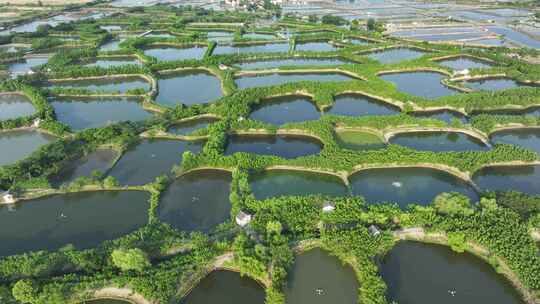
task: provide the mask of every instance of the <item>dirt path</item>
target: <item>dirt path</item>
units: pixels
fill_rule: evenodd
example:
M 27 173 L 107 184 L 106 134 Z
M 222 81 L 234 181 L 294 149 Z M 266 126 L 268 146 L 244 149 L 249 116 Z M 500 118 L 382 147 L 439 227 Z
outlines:
M 127 300 L 134 304 L 157 304 L 154 302 L 152 302 L 146 299 L 141 295 L 134 292 L 128 288 L 107 287 L 102 289 L 98 290 L 94 293 L 95 298 L 105 298 L 118 299 Z

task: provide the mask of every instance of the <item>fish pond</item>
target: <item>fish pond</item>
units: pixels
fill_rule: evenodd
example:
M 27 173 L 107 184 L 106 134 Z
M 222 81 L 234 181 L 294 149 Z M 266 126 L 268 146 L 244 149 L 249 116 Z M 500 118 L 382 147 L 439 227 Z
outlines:
M 16 75 L 20 74 L 24 74 L 27 73 L 36 67 L 44 64 L 48 62 L 49 57 L 35 57 L 31 58 L 27 58 L 20 61 L 15 62 L 8 65 L 9 72 Z
M 154 181 L 157 176 L 164 175 L 169 175 L 174 165 L 180 165 L 183 152 L 190 151 L 197 154 L 201 148 L 202 142 L 195 142 L 175 140 L 155 139 L 149 140 L 145 139 L 125 152 L 120 159 L 110 171 L 109 175 L 115 177 L 121 185 L 142 185 Z
M 99 93 L 118 93 L 125 94 L 130 90 L 139 89 L 143 89 L 146 91 L 150 90 L 150 84 L 147 80 L 140 77 L 131 77 L 119 78 L 116 77 L 112 78 L 107 78 L 80 80 L 58 81 L 49 86 L 49 88 L 61 87 L 71 89 L 81 89 Z
M 449 110 L 439 110 L 437 111 L 427 111 L 415 112 L 409 113 L 413 116 L 420 118 L 428 118 L 441 120 L 450 124 L 456 120 L 461 122 L 462 123 L 468 123 L 468 117 L 458 112 L 453 111 Z
M 346 149 L 357 150 L 367 150 L 380 149 L 385 147 L 386 145 L 379 136 L 366 132 L 357 131 L 353 130 L 339 130 L 335 132 L 335 137 L 337 144 L 341 147 Z
M 496 272 L 488 263 L 468 253 L 456 253 L 446 246 L 409 242 L 400 242 L 384 257 L 380 269 L 381 274 L 388 287 L 387 294 L 388 302 L 394 301 L 405 304 L 429 304 L 433 303 L 448 304 L 454 303 L 467 304 L 487 303 L 496 304 L 524 304 L 518 293 L 504 277 Z
M 201 118 L 199 119 L 192 119 L 181 122 L 172 126 L 168 130 L 168 132 L 177 135 L 189 135 L 195 131 L 201 129 L 208 127 L 211 124 L 219 120 L 215 118 Z
M 451 89 L 444 85 L 440 82 L 447 76 L 434 72 L 403 72 L 399 73 L 385 74 L 380 76 L 381 79 L 391 82 L 397 87 L 397 90 L 413 95 L 431 99 L 452 95 L 459 93 L 458 91 Z
M 493 91 L 503 90 L 507 89 L 516 88 L 521 85 L 516 81 L 511 79 L 499 78 L 493 78 L 491 79 L 487 79 L 471 81 L 464 82 L 464 85 L 474 90 Z
M 492 66 L 493 65 L 487 63 L 487 62 L 472 58 L 464 57 L 456 57 L 458 58 L 444 59 L 446 60 L 436 61 L 443 66 L 450 68 L 454 70 L 459 70 L 479 68 L 487 68 Z
M 286 303 L 291 304 L 325 304 L 329 303 L 344 304 L 351 304 L 358 303 L 358 294 L 359 286 L 354 271 L 348 266 L 344 265 L 339 259 L 331 256 L 323 250 L 316 248 L 300 254 L 296 256 L 294 267 L 289 275 L 287 288 L 285 290 Z M 322 290 L 322 293 L 317 293 L 316 290 Z
M 59 173 L 51 178 L 51 184 L 55 186 L 59 186 L 65 183 L 71 182 L 80 177 L 91 177 L 94 172 L 98 172 L 103 175 L 113 164 L 113 163 L 118 156 L 118 152 L 110 149 L 99 149 L 68 163 L 65 167 L 61 169 Z
M 31 101 L 24 95 L 18 94 L 0 94 L 0 121 L 5 120 L 34 115 L 36 111 Z
M 201 170 L 187 173 L 177 178 L 168 188 L 163 195 L 158 210 L 158 216 L 161 221 L 168 223 L 179 230 L 188 231 L 198 231 L 209 232 L 218 225 L 230 219 L 231 203 L 229 202 L 230 186 L 232 179 L 230 172 L 215 170 Z
M 483 190 L 502 191 L 509 191 L 513 190 L 518 191 L 532 195 L 540 195 L 540 165 L 535 166 L 500 166 L 486 167 L 476 172 L 473 177 L 474 182 Z
M 158 60 L 163 61 L 186 60 L 191 59 L 201 59 L 206 51 L 206 47 L 189 47 L 183 48 L 169 47 L 165 46 L 163 47 L 158 47 L 146 49 L 144 52 L 145 55 L 150 56 L 156 57 Z
M 304 51 L 323 52 L 328 52 L 337 50 L 337 48 L 333 45 L 327 42 L 306 42 L 304 43 L 296 43 L 295 47 L 295 51 Z
M 18 203 L 14 206 L 0 207 L 0 239 L 2 243 L 0 250 L 0 255 L 3 256 L 30 251 L 41 250 L 54 250 L 72 243 L 76 248 L 83 249 L 93 247 L 106 240 L 117 238 L 131 232 L 147 223 L 148 219 L 148 205 L 149 194 L 145 192 L 127 191 L 116 192 L 112 191 L 101 191 L 97 192 L 84 192 L 50 196 Z
M 230 304 L 265 304 L 265 295 L 264 288 L 255 281 L 245 276 L 241 276 L 239 273 L 222 270 L 215 270 L 203 279 L 184 299 L 179 302 L 179 304 L 207 304 L 211 303 Z
M 222 96 L 221 83 L 219 79 L 207 71 L 201 70 L 192 70 L 188 71 L 178 72 L 161 75 L 158 81 L 159 92 L 156 98 L 156 102 L 164 105 L 173 107 L 181 103 L 188 105 L 207 103 L 216 100 Z
M 259 53 L 288 52 L 289 48 L 290 47 L 288 43 L 271 43 L 267 44 L 263 44 L 241 45 L 234 45 L 236 46 L 228 45 L 218 45 L 213 52 L 213 55 L 233 54 L 252 53 Z
M 288 159 L 303 156 L 316 154 L 320 152 L 322 148 L 322 143 L 318 140 L 311 137 L 303 136 L 281 135 L 235 135 L 229 136 L 227 146 L 225 150 L 225 155 L 230 155 L 234 153 L 241 152 L 251 153 L 263 155 L 273 155 Z
M 257 105 L 249 117 L 250 119 L 257 120 L 270 124 L 279 125 L 286 123 L 298 122 L 319 119 L 320 113 L 308 97 L 291 95 L 293 96 L 286 96 L 273 98 L 261 101 L 260 105 Z
M 335 176 L 327 174 L 323 174 L 312 172 L 288 170 L 270 170 L 260 173 L 254 174 L 250 179 L 250 183 L 252 191 L 256 198 L 260 200 L 285 195 L 315 195 L 319 194 L 323 195 L 340 196 L 344 196 L 349 194 L 347 187 L 341 179 Z
M 383 64 L 391 64 L 396 63 L 402 61 L 416 59 L 424 55 L 426 53 L 421 51 L 411 49 L 403 48 L 395 48 L 366 54 L 366 56 L 370 58 L 378 61 Z
M 392 115 L 399 114 L 400 110 L 396 107 L 384 102 L 377 100 L 373 98 L 358 94 L 343 94 L 335 97 L 333 106 L 325 113 L 330 114 L 348 116 L 362 116 L 385 115 Z
M 478 201 L 478 195 L 472 185 L 444 171 L 429 168 L 413 167 L 411 168 L 384 168 L 368 169 L 360 171 L 354 174 L 349 178 L 353 194 L 363 196 L 368 203 L 379 203 L 386 202 L 397 203 L 403 208 L 412 203 L 422 204 L 425 205 L 431 203 L 438 194 L 445 192 L 458 192 L 468 197 L 473 201 Z
M 40 132 L 27 130 L 14 130 L 12 131 L 8 131 L 0 132 L 0 146 L 2 150 L 0 154 L 0 166 L 9 165 L 21 160 L 27 157 L 39 148 L 55 140 L 54 137 Z
M 139 99 L 129 98 L 118 98 L 111 97 L 107 98 L 58 98 L 53 100 L 51 104 L 54 108 L 58 120 L 70 126 L 70 128 L 77 131 L 90 128 L 97 128 L 124 121 L 140 121 L 148 119 L 153 116 L 151 113 L 144 110 Z
M 490 149 L 485 143 L 478 139 L 464 133 L 456 132 L 430 131 L 428 132 L 409 132 L 399 133 L 389 139 L 390 144 L 396 144 L 411 148 L 416 150 L 440 152 L 453 151 L 484 151 Z
M 534 151 L 540 154 L 540 128 L 529 129 L 525 128 L 523 129 L 515 129 L 499 131 L 491 134 L 490 138 L 493 143 L 502 144 L 510 144 L 520 146 Z

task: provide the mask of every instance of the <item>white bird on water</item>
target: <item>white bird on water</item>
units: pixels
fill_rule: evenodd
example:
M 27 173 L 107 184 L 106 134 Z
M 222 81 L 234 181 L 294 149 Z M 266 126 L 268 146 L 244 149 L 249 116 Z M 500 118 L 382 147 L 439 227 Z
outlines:
M 319 288 L 315 290 L 316 294 L 318 295 L 322 295 L 324 292 L 324 290 Z
M 451 296 L 455 296 L 456 295 L 456 291 L 454 290 L 448 290 L 448 291 Z
M 63 211 L 60 215 L 60 218 L 68 218 L 66 217 L 68 216 L 64 215 Z
M 400 182 L 394 182 L 393 181 L 392 186 L 399 188 L 402 187 L 402 183 Z

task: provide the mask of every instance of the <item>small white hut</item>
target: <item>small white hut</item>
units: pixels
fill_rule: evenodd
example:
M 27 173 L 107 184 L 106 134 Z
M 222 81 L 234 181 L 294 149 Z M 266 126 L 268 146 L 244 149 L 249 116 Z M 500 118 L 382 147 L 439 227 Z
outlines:
M 1 199 L 0 203 L 5 204 L 11 204 L 15 203 L 16 200 L 13 194 L 12 194 L 8 191 L 6 191 L 1 193 Z
M 235 218 L 236 222 L 239 226 L 244 227 L 250 223 L 252 219 L 252 215 L 244 212 L 242 211 L 240 211 L 236 216 Z
M 335 206 L 334 202 L 329 201 L 325 201 L 323 204 L 322 209 L 323 212 L 328 213 L 326 212 L 331 212 L 335 210 Z
M 33 122 L 32 127 L 36 128 L 40 128 L 39 127 L 41 123 L 41 119 L 40 118 L 36 118 Z
M 381 233 L 380 229 L 376 226 L 374 225 L 370 225 L 368 228 L 368 229 L 371 234 L 371 235 L 376 236 L 380 235 Z

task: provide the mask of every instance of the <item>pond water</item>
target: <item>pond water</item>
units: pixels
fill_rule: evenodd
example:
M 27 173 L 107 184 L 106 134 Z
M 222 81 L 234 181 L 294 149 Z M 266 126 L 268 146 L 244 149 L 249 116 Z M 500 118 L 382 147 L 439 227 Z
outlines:
M 422 204 L 425 205 L 431 203 L 438 194 L 445 192 L 458 192 L 464 194 L 473 201 L 478 201 L 478 195 L 470 184 L 446 172 L 428 168 L 392 168 L 370 169 L 360 171 L 349 177 L 353 195 L 363 195 L 368 203 L 375 203 L 388 202 L 397 203 L 403 208 L 412 203 Z
M 174 125 L 169 128 L 167 132 L 178 135 L 188 135 L 192 133 L 196 130 L 205 128 L 209 126 L 210 124 L 218 121 L 218 119 L 210 118 L 202 118 L 198 119 L 195 119 L 182 122 Z
M 78 250 L 93 247 L 104 241 L 120 237 L 146 224 L 148 220 L 148 204 L 149 194 L 145 192 L 125 191 L 118 192 L 108 191 L 101 191 L 97 192 L 85 192 L 51 196 L 20 203 L 14 206 L 0 207 L 0 239 L 2 243 L 0 250 L 0 257 L 35 250 L 55 250 L 67 244 L 73 244 Z
M 144 54 L 155 57 L 159 60 L 164 61 L 182 60 L 195 59 L 201 59 L 206 51 L 206 47 L 189 47 L 185 48 L 167 47 L 158 47 L 156 48 L 152 48 L 144 50 Z
M 531 48 L 536 49 L 540 48 L 540 41 L 537 40 L 525 34 L 513 29 L 509 27 L 489 27 L 489 30 L 494 32 L 500 35 L 503 35 L 505 39 L 508 39 L 518 44 L 519 45 Z
M 515 129 L 513 130 L 505 130 L 497 132 L 491 134 L 490 138 L 493 143 L 511 144 L 523 147 L 534 151 L 540 154 L 540 129 Z
M 379 137 L 370 133 L 357 131 L 344 130 L 336 131 L 336 140 L 337 144 L 343 148 L 354 150 L 367 150 L 380 149 L 385 147 L 386 145 Z
M 231 173 L 217 170 L 203 170 L 190 172 L 179 177 L 173 182 L 163 194 L 158 210 L 158 216 L 160 220 L 170 224 L 176 228 L 185 231 L 198 231 L 209 232 L 218 225 L 226 221 L 230 218 L 231 204 L 229 200 L 230 188 L 230 184 L 232 180 Z
M 383 64 L 390 64 L 395 63 L 406 60 L 410 60 L 418 58 L 424 55 L 426 53 L 420 51 L 404 48 L 396 48 L 394 49 L 390 49 L 382 51 L 366 54 L 366 56 L 370 58 L 378 61 Z
M 139 144 L 126 151 L 120 159 L 111 170 L 109 174 L 117 179 L 121 185 L 142 185 L 154 181 L 157 176 L 170 174 L 174 165 L 180 165 L 182 158 L 183 151 L 191 151 L 196 154 L 200 151 L 202 142 L 192 142 L 176 140 L 155 139 L 149 140 L 145 139 Z
M 15 74 L 24 74 L 32 70 L 33 68 L 43 64 L 47 63 L 48 59 L 48 57 L 38 57 L 36 58 L 31 58 L 23 59 L 22 61 L 18 61 L 14 63 L 10 63 L 8 68 L 10 73 Z
M 522 192 L 533 195 L 540 195 L 540 166 L 499 166 L 497 167 L 486 167 L 476 172 L 473 177 L 474 182 L 483 190 L 504 191 L 508 191 L 513 190 Z
M 398 108 L 388 104 L 366 96 L 358 94 L 343 94 L 335 97 L 335 101 L 331 108 L 325 113 L 337 115 L 356 116 L 390 115 L 399 114 L 400 110 Z
M 244 70 L 263 69 L 269 69 L 278 68 L 284 66 L 330 66 L 347 64 L 348 62 L 341 59 L 335 58 L 328 58 L 314 59 L 304 58 L 302 59 L 286 59 L 276 60 L 260 61 L 246 62 L 238 64 L 239 67 Z
M 0 132 L 0 147 L 2 147 L 2 153 L 0 153 L 0 166 L 12 164 L 27 157 L 32 153 L 38 149 L 38 148 L 55 140 L 54 137 L 40 132 L 24 130 L 16 130 L 12 131 Z
M 139 99 L 129 98 L 63 98 L 54 100 L 50 103 L 54 108 L 58 120 L 69 125 L 72 129 L 77 131 L 90 128 L 97 128 L 124 121 L 141 121 L 151 118 L 152 114 L 144 110 Z
M 120 43 L 126 39 L 122 39 L 120 40 L 112 40 L 107 42 L 103 44 L 99 47 L 99 51 L 115 51 L 120 49 Z
M 421 118 L 427 118 L 438 119 L 446 122 L 450 124 L 451 123 L 456 119 L 463 123 L 467 123 L 468 121 L 468 117 L 458 112 L 456 112 L 449 110 L 442 110 L 438 111 L 432 111 L 412 112 L 411 115 Z
M 125 65 L 131 64 L 132 65 L 139 65 L 143 64 L 139 61 L 132 58 L 126 57 L 124 58 L 120 57 L 116 57 L 118 58 L 110 59 L 99 59 L 87 64 L 84 65 L 87 67 L 99 67 L 106 68 Z
M 48 87 L 50 88 L 61 87 L 76 89 L 86 89 L 94 92 L 117 93 L 125 93 L 129 90 L 137 89 L 141 88 L 146 91 L 150 91 L 150 84 L 145 79 L 138 77 L 128 77 L 124 78 L 105 78 L 86 80 L 82 80 L 66 81 L 56 82 Z
M 207 304 L 211 303 L 228 304 L 265 304 L 265 293 L 263 287 L 253 280 L 247 277 L 234 272 L 221 270 L 217 270 L 212 272 L 199 283 L 179 304 Z
M 285 96 L 273 98 L 261 101 L 249 116 L 250 119 L 259 120 L 271 124 L 280 125 L 285 123 L 298 122 L 310 120 L 316 120 L 320 118 L 320 113 L 312 102 L 309 97 L 300 96 L 296 96 Z
M 243 89 L 247 88 L 256 87 L 273 86 L 287 83 L 303 81 L 317 81 L 321 82 L 340 81 L 345 81 L 358 80 L 344 74 L 338 73 L 272 73 L 270 74 L 265 74 L 249 76 L 242 76 L 235 79 L 235 83 L 239 89 Z
M 288 285 L 285 290 L 286 302 L 292 304 L 326 304 L 330 303 L 341 304 L 352 304 L 357 303 L 359 285 L 354 272 L 350 267 L 346 266 L 338 259 L 331 256 L 323 250 L 316 248 L 300 254 L 296 257 L 294 267 L 288 278 Z M 319 296 L 315 291 L 321 288 L 324 292 Z
M 268 40 L 276 38 L 277 37 L 271 34 L 253 33 L 246 33 L 241 36 L 244 38 L 258 40 Z
M 486 303 L 499 304 L 519 304 L 523 303 L 519 295 L 505 278 L 499 274 L 487 263 L 469 253 L 456 253 L 446 246 L 408 242 L 399 242 L 385 257 L 381 266 L 381 273 L 388 286 L 387 298 L 389 302 L 395 301 L 401 304 L 430 304 L 434 303 L 447 304 L 453 303 L 468 304 Z
M 315 154 L 319 153 L 322 149 L 322 145 L 319 140 L 307 136 L 275 135 L 233 135 L 229 137 L 227 146 L 225 151 L 225 155 L 230 155 L 237 152 L 244 152 L 265 155 L 273 155 L 288 159 L 303 156 Z
M 0 94 L 0 121 L 9 119 L 13 119 L 21 117 L 30 116 L 34 114 L 36 110 L 31 102 L 25 95 L 17 94 Z
M 221 83 L 219 79 L 207 71 L 201 70 L 195 71 L 191 70 L 171 74 L 161 75 L 158 81 L 158 93 L 156 98 L 156 102 L 165 105 L 174 107 L 178 104 L 182 103 L 186 105 L 190 105 L 206 103 L 216 100 L 222 96 Z
M 464 82 L 465 86 L 466 86 L 475 90 L 485 90 L 492 91 L 503 90 L 513 88 L 520 86 L 515 80 L 510 79 L 506 79 L 500 78 L 502 79 L 488 79 Z
M 481 140 L 460 132 L 447 132 L 432 131 L 428 132 L 411 132 L 399 133 L 389 139 L 389 143 L 405 146 L 416 150 L 441 152 L 452 151 L 484 151 L 490 149 Z
M 290 170 L 272 170 L 254 174 L 250 179 L 250 183 L 252 191 L 256 198 L 260 200 L 278 196 L 289 195 L 313 195 L 317 194 L 337 196 L 344 196 L 349 194 L 348 189 L 340 178 L 332 175 Z
M 383 80 L 391 82 L 395 84 L 398 90 L 409 94 L 431 99 L 452 95 L 459 93 L 458 91 L 448 88 L 440 82 L 447 76 L 434 72 L 405 72 L 401 73 L 386 74 L 380 76 Z
M 230 46 L 232 45 L 218 45 L 213 52 L 213 55 L 233 54 L 244 53 L 261 53 L 284 52 L 288 52 L 289 48 L 289 43 L 270 43 L 268 44 L 246 45 Z
M 211 31 L 207 33 L 207 37 L 209 41 L 224 42 L 228 42 L 232 41 L 234 37 L 234 33 L 233 32 L 221 31 Z
M 493 66 L 492 65 L 480 60 L 471 58 L 463 57 L 457 57 L 459 58 L 445 59 L 447 60 L 438 61 L 441 65 L 455 70 L 460 70 L 478 68 L 487 68 L 491 66 Z
M 57 175 L 52 177 L 50 181 L 53 186 L 57 187 L 64 183 L 69 183 L 80 177 L 90 177 L 94 171 L 99 171 L 102 175 L 111 167 L 118 154 L 116 151 L 109 149 L 99 149 L 76 160 L 70 162 L 63 168 L 60 171 Z
M 305 43 L 297 43 L 295 47 L 295 51 L 304 51 L 323 52 L 328 52 L 337 50 L 337 48 L 333 45 L 327 42 L 307 42 Z

